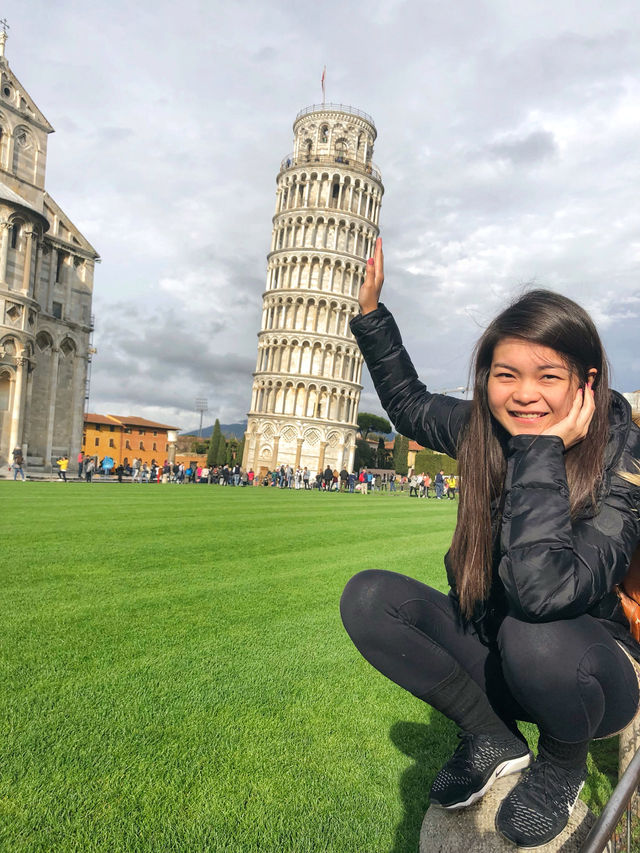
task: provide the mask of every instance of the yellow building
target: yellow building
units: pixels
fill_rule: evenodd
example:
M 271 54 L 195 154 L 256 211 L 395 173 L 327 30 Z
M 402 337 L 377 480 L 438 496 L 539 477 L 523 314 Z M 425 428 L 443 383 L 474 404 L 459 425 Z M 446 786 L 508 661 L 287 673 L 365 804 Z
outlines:
M 97 456 L 100 461 L 106 456 L 111 456 L 115 460 L 115 465 L 131 463 L 134 457 L 148 463 L 154 462 L 161 464 L 170 457 L 170 445 L 175 446 L 178 427 L 159 423 L 141 417 L 129 416 L 102 415 L 90 413 L 85 415 L 82 450 L 86 456 Z

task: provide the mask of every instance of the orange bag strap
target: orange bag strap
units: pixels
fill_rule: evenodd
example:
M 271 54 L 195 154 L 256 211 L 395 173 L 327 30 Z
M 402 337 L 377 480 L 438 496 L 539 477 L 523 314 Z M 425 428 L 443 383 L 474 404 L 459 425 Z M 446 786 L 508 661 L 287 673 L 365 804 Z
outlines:
M 640 603 L 640 546 L 638 546 L 632 556 L 628 572 L 622 584 L 625 592 L 638 603 Z

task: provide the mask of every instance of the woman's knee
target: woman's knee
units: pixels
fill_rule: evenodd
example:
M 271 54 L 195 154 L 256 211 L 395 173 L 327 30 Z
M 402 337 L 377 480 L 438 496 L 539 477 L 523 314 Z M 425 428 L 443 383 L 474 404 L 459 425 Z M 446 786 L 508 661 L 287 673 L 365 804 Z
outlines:
M 385 606 L 389 601 L 394 573 L 382 570 L 372 569 L 359 572 L 349 580 L 342 594 L 340 605 L 340 610 L 343 623 L 349 633 L 359 624 L 364 623 L 384 612 Z
M 498 642 L 504 675 L 511 685 L 523 680 L 530 686 L 538 684 L 542 687 L 551 686 L 557 679 L 564 679 L 566 670 L 564 665 L 566 661 L 563 651 L 563 631 L 560 623 L 528 623 L 507 615 L 502 624 L 498 636 Z
M 576 619 L 545 623 L 528 623 L 508 617 L 502 625 L 498 639 L 504 677 L 513 694 L 535 719 L 556 737 L 567 741 L 605 736 L 624 727 L 636 711 L 638 700 L 638 685 L 633 667 L 609 634 L 588 615 Z

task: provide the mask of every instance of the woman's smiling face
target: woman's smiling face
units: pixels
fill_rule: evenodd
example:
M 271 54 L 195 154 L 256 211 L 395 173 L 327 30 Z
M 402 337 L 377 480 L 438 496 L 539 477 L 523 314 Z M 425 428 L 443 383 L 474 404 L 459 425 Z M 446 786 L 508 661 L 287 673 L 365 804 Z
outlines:
M 519 338 L 503 338 L 494 349 L 488 384 L 488 400 L 491 413 L 510 435 L 527 434 L 535 435 L 544 432 L 567 416 L 575 399 L 579 385 L 577 379 L 561 355 L 555 350 L 535 344 Z

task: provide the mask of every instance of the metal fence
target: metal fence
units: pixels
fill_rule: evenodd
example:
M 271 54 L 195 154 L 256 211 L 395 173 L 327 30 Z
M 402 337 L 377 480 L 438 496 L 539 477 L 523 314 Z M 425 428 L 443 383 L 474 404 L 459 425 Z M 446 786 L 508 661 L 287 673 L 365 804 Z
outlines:
M 632 846 L 632 820 L 636 814 L 636 810 L 633 798 L 637 794 L 640 783 L 640 749 L 635 754 L 617 785 L 608 803 L 590 832 L 581 849 L 581 853 L 637 853 L 640 849 L 639 845 Z M 626 811 L 626 818 L 620 830 L 619 824 Z
M 321 104 L 316 104 L 306 107 L 299 112 L 296 117 L 296 121 L 303 116 L 312 113 L 326 111 L 337 111 L 349 114 L 363 118 L 375 128 L 375 124 L 373 119 L 370 115 L 363 111 L 348 105 L 332 103 L 323 103 Z

